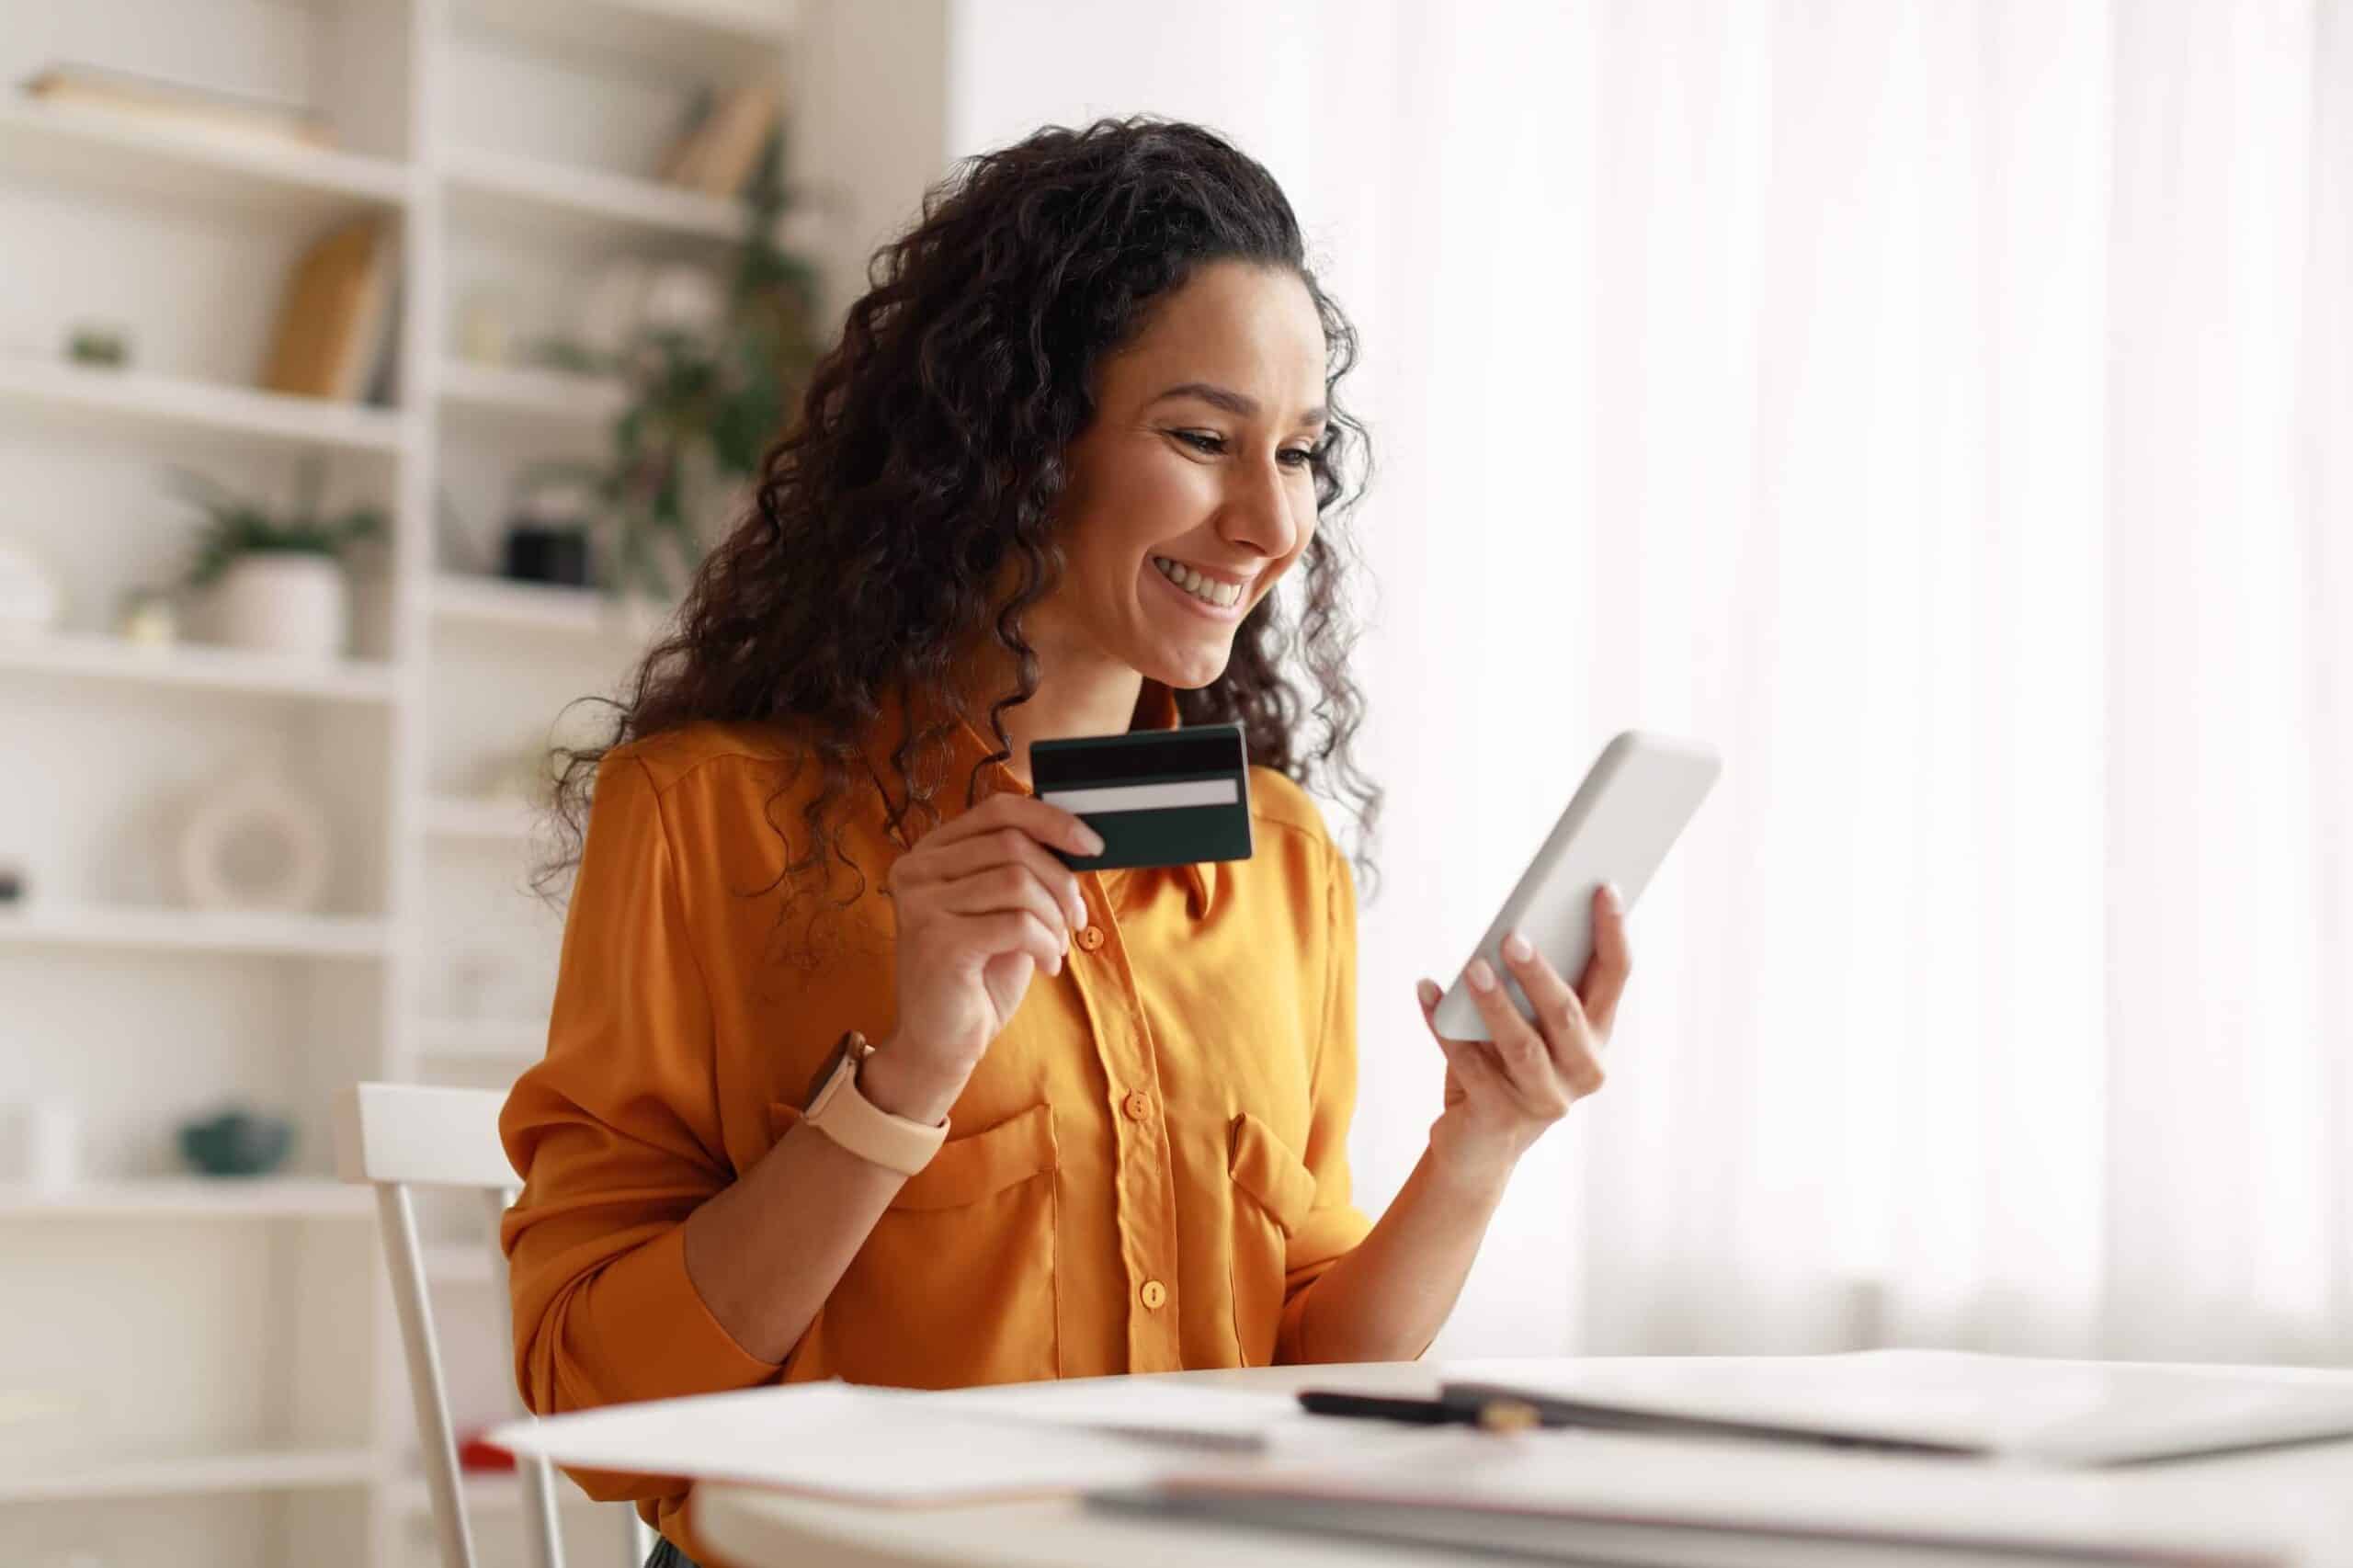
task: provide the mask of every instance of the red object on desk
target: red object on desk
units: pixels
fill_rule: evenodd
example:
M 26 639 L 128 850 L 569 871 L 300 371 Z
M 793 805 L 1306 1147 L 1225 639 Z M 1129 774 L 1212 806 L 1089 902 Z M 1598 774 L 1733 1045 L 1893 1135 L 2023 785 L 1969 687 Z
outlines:
M 513 1471 L 516 1468 L 516 1461 L 512 1454 L 487 1442 L 482 1435 L 483 1429 L 477 1428 L 462 1434 L 458 1444 L 457 1456 L 460 1471 Z

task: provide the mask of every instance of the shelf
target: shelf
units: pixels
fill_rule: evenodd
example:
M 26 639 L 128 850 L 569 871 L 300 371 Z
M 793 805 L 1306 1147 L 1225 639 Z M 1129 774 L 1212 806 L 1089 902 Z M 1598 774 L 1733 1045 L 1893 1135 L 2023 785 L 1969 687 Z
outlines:
M 477 1471 L 461 1473 L 460 1484 L 470 1518 L 479 1511 L 519 1511 L 522 1500 L 518 1477 L 515 1471 Z M 431 1493 L 422 1475 L 407 1475 L 392 1484 L 390 1501 L 394 1509 L 407 1515 L 430 1515 L 432 1508 Z M 569 1488 L 560 1488 L 561 1502 L 568 1505 L 579 1496 Z
M 0 669 L 176 687 L 350 702 L 381 703 L 393 700 L 397 688 L 392 667 L 376 661 L 309 661 L 186 642 L 153 648 L 102 634 L 54 633 L 26 638 L 0 636 Z
M 681 28 L 697 28 L 717 33 L 726 41 L 780 44 L 791 36 L 799 23 L 797 0 L 597 0 L 579 10 L 601 10 L 620 17 L 634 19 L 650 32 L 674 32 Z M 567 14 L 576 14 L 568 4 Z
M 420 1054 L 452 1060 L 529 1062 L 544 1053 L 549 1026 L 545 1018 L 506 1020 L 430 1019 L 417 1025 L 417 1045 Z
M 0 102 L 0 170 L 36 176 L 74 188 L 112 190 L 147 204 L 156 200 L 216 202 L 301 214 L 357 206 L 399 209 L 409 201 L 412 182 L 409 165 L 389 159 L 220 133 L 83 107 L 17 100 Z
M 68 415 L 81 423 L 173 427 L 268 442 L 388 453 L 399 450 L 404 436 L 398 411 L 201 381 L 136 370 L 103 369 L 21 357 L 0 359 L 0 398 Z
M 637 71 L 654 69 L 700 79 L 740 76 L 763 54 L 771 55 L 788 42 L 799 25 L 795 0 L 472 0 L 458 8 L 456 19 L 463 26 L 548 53 L 620 62 Z
M 536 369 L 478 364 L 461 360 L 447 360 L 438 367 L 439 397 L 446 406 L 483 415 L 549 424 L 600 425 L 617 418 L 629 400 L 626 386 L 618 379 Z
M 20 1184 L 0 1184 L 0 1219 L 162 1219 L 176 1221 L 270 1218 L 356 1219 L 373 1217 L 374 1204 L 371 1188 L 323 1178 L 289 1176 L 208 1177 L 189 1176 L 78 1184 L 57 1189 L 38 1189 Z
M 0 1505 L 40 1501 L 89 1500 L 230 1493 L 253 1493 L 368 1486 L 381 1480 L 384 1466 L 377 1454 L 367 1449 L 262 1449 L 210 1454 L 126 1459 L 51 1469 L 35 1464 L 14 1464 L 0 1472 Z
M 477 799 L 449 796 L 428 801 L 423 816 L 426 835 L 441 839 L 527 845 L 536 831 L 540 811 L 525 801 L 502 798 Z
M 642 597 L 624 600 L 600 590 L 515 581 L 492 577 L 444 574 L 432 585 L 432 609 L 437 619 L 448 622 L 521 631 L 559 633 L 579 637 L 642 638 L 655 629 L 668 610 Z
M 372 917 L 150 909 L 36 905 L 21 910 L 0 911 L 0 950 L 12 946 L 40 946 L 294 958 L 377 959 L 386 952 L 391 936 L 385 922 Z
M 505 785 L 517 804 L 468 798 L 509 749 L 562 719 L 556 705 L 610 687 L 679 604 L 495 579 L 514 464 L 603 453 L 632 398 L 631 379 L 460 361 L 451 312 L 506 290 L 535 308 L 511 324 L 561 336 L 572 302 L 543 295 L 623 256 L 726 269 L 752 223 L 745 202 L 661 182 L 654 166 L 693 89 L 781 79 L 787 131 L 806 147 L 856 134 L 858 107 L 903 88 L 917 122 L 939 118 L 939 73 L 892 72 L 896 53 L 950 59 L 945 20 L 860 21 L 866 1 L 620 0 L 276 0 L 188 51 L 175 0 L 87 6 L 0 3 L 0 17 L 74 16 L 75 57 L 305 103 L 332 116 L 356 151 L 281 146 L 22 98 L 0 83 L 0 193 L 21 222 L 0 241 L 51 313 L 0 345 L 0 445 L 42 456 L 40 514 L 81 538 L 84 612 L 40 637 L 0 635 L 0 703 L 35 724 L 54 707 L 103 744 L 40 746 L 26 831 L 76 863 L 0 912 L 0 994 L 105 999 L 13 1041 L 26 1084 L 85 1087 L 85 1141 L 186 1088 L 218 1098 L 263 1052 L 293 1074 L 503 1086 L 545 1054 L 555 956 L 540 912 L 514 903 L 553 825 L 524 806 L 529 778 Z M 263 1263 L 188 1309 L 141 1298 L 130 1318 L 43 1302 L 52 1365 L 101 1355 L 128 1325 L 153 1367 L 205 1368 L 207 1378 L 160 1377 L 127 1403 L 28 1415 L 0 1502 L 42 1532 L 90 1516 L 111 1561 L 278 1558 L 377 1568 L 431 1558 L 430 1506 L 415 1449 L 397 1324 L 381 1309 L 376 1191 L 332 1180 L 307 1121 L 296 1162 L 267 1178 L 203 1178 L 175 1161 L 168 1131 L 150 1158 L 90 1158 L 76 1186 L 40 1191 L 0 1170 L 0 1254 L 31 1268 L 192 1281 L 221 1260 Z M 154 649 L 120 640 L 104 599 L 138 563 L 140 471 L 212 457 L 268 480 L 312 453 L 331 460 L 330 491 L 399 511 L 390 577 L 354 600 L 356 659 L 302 662 L 188 641 Z M 110 762 L 151 760 L 192 725 L 234 750 L 279 729 L 323 757 L 347 805 L 335 831 L 375 870 L 324 904 L 330 917 L 177 911 L 168 890 L 107 873 L 151 824 L 91 789 Z M 393 407 L 264 392 L 258 364 L 289 270 L 313 239 L 356 219 L 380 220 L 397 239 L 404 318 Z M 812 176 L 782 231 L 831 257 L 836 213 L 904 208 L 942 163 L 921 136 Z M 504 1318 L 504 1269 L 481 1239 L 479 1205 L 427 1204 L 426 1274 L 453 1342 Z M 62 359 L 62 325 L 119 317 L 106 293 L 138 296 L 139 355 L 121 371 Z M 85 1060 L 124 1031 L 201 1045 L 169 1083 Z M 481 1530 L 518 1541 L 521 1487 L 512 1471 L 472 1471 L 461 1483 Z M 468 969 L 466 932 L 438 928 L 472 909 L 514 937 L 510 974 Z M 359 1036 L 313 1062 L 303 1030 L 322 1018 L 358 1019 Z M 600 1541 L 608 1508 L 562 1487 L 566 1529 Z M 193 323 L 181 353 L 151 322 Z M 792 96 L 812 70 L 832 93 Z
M 747 211 L 742 203 L 637 177 L 529 159 L 481 149 L 453 149 L 445 168 L 453 222 L 537 235 L 551 225 L 713 242 L 734 242 L 745 233 Z

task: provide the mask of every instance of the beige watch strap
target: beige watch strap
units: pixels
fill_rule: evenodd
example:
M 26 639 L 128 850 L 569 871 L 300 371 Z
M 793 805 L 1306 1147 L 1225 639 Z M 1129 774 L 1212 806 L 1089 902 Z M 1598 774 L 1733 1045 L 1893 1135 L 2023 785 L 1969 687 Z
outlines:
M 821 1088 L 802 1118 L 847 1151 L 869 1162 L 911 1176 L 926 1167 L 947 1139 L 948 1123 L 929 1126 L 891 1114 L 870 1102 L 857 1087 L 858 1067 L 872 1052 L 872 1047 L 860 1039 L 844 1054 L 832 1075 Z

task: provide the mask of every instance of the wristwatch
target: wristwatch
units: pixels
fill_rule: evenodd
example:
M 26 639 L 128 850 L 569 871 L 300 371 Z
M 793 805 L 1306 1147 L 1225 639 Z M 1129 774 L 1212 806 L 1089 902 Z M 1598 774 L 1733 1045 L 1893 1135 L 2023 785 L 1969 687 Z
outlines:
M 948 1121 L 932 1126 L 894 1115 L 873 1105 L 859 1091 L 857 1081 L 858 1069 L 876 1049 L 858 1030 L 847 1031 L 813 1082 L 801 1119 L 860 1158 L 910 1176 L 925 1168 L 947 1139 Z

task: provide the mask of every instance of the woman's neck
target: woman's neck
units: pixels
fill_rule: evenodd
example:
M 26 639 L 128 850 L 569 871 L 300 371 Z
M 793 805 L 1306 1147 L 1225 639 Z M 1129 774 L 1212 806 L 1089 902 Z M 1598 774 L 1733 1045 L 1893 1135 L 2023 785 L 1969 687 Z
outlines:
M 1040 682 L 1032 699 L 1006 710 L 1003 718 L 1012 753 L 1006 765 L 1026 788 L 1031 783 L 1028 755 L 1032 742 L 1074 736 L 1122 733 L 1130 727 L 1142 690 L 1142 676 L 1124 663 L 1039 646 Z M 1017 688 L 1009 657 L 981 667 L 996 669 L 998 676 L 982 687 L 1004 694 Z M 975 712 L 984 716 L 987 699 L 974 703 Z

